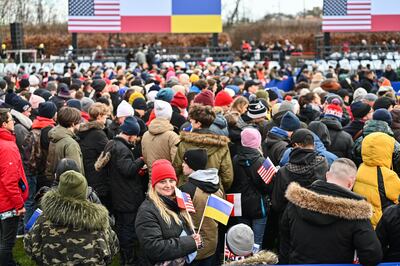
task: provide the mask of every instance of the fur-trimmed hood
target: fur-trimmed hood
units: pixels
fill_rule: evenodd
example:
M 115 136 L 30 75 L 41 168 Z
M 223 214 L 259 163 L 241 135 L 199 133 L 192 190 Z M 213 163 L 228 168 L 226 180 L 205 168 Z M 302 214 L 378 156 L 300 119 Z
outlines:
M 105 126 L 100 123 L 101 122 L 95 121 L 91 121 L 89 122 L 80 124 L 79 131 L 79 133 L 86 132 L 92 129 L 98 129 L 103 130 Z
M 316 224 L 329 224 L 334 222 L 338 219 L 353 220 L 359 220 L 370 219 L 372 216 L 372 206 L 360 196 L 352 192 L 333 184 L 328 183 L 324 181 L 314 181 L 311 187 L 311 190 L 305 188 L 294 182 L 289 185 L 285 196 L 291 203 L 300 208 L 299 213 L 302 218 Z
M 52 222 L 52 223 L 64 226 L 70 226 L 77 229 L 81 229 L 90 231 L 103 230 L 107 229 L 109 226 L 109 221 L 108 212 L 106 208 L 100 204 L 96 204 L 88 201 L 89 200 L 79 200 L 72 198 L 62 197 L 56 189 L 54 189 L 47 192 L 41 200 L 41 205 L 44 217 Z
M 199 144 L 201 145 L 214 146 L 222 147 L 227 145 L 230 141 L 228 137 L 220 135 L 217 135 L 209 133 L 202 133 L 202 131 L 196 132 L 189 132 L 181 131 L 180 134 L 181 140 L 185 142 Z
M 278 256 L 274 253 L 269 251 L 263 250 L 252 256 L 239 261 L 233 261 L 226 264 L 224 265 L 270 265 L 277 264 L 278 262 Z

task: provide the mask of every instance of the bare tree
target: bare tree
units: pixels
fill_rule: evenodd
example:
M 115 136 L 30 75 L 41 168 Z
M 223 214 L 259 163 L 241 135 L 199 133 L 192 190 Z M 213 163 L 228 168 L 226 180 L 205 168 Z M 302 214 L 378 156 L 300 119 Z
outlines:
M 236 0 L 235 3 L 234 9 L 233 10 L 230 14 L 228 18 L 227 24 L 229 25 L 233 25 L 235 22 L 239 20 L 239 7 L 242 0 Z

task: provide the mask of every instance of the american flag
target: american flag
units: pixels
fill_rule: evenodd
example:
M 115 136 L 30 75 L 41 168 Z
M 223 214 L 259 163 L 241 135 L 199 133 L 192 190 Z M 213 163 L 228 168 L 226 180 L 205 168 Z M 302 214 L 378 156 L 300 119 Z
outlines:
M 273 176 L 275 175 L 278 170 L 273 164 L 271 160 L 270 160 L 268 156 L 266 159 L 257 171 L 257 172 L 261 177 L 263 181 L 267 184 L 269 184 L 272 180 Z
M 120 2 L 120 0 L 69 0 L 68 30 L 71 32 L 119 32 L 121 29 Z
M 191 197 L 188 193 L 182 192 L 183 197 L 186 207 L 187 211 L 190 213 L 196 213 Z
M 371 4 L 372 0 L 324 0 L 323 13 L 323 19 L 322 30 L 327 32 L 334 31 L 371 31 L 372 25 Z

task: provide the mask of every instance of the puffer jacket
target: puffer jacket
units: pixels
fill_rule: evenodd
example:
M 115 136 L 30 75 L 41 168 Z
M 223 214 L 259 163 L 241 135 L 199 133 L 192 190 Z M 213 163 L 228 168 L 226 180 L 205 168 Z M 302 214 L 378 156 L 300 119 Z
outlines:
M 83 160 L 81 151 L 80 147 L 78 143 L 74 138 L 76 137 L 74 133 L 70 130 L 59 125 L 54 128 L 50 130 L 48 134 L 50 142 L 47 160 L 46 167 L 46 175 L 49 180 L 53 180 L 55 171 L 58 163 L 61 159 L 65 158 L 69 158 L 75 161 L 79 168 L 79 172 L 84 175 L 84 171 Z
M 234 179 L 231 189 L 230 187 L 229 193 L 241 193 L 241 199 L 242 217 L 249 219 L 259 219 L 267 216 L 268 203 L 267 202 L 267 196 L 270 196 L 272 191 L 272 183 L 268 184 L 265 183 L 257 172 L 260 167 L 264 163 L 265 159 L 259 150 L 241 146 L 238 150 L 238 154 L 233 158 L 234 174 Z
M 165 159 L 171 162 L 174 160 L 177 148 L 176 146 L 179 142 L 179 136 L 173 131 L 174 127 L 170 123 L 168 120 L 164 119 L 156 118 L 149 123 L 149 129 L 143 136 L 141 144 L 142 148 L 142 152 L 144 160 L 147 165 L 150 174 L 151 174 L 152 164 L 155 160 L 161 159 Z
M 207 129 L 202 129 L 191 132 L 181 132 L 180 138 L 181 142 L 179 143 L 177 152 L 173 163 L 176 173 L 179 178 L 179 185 L 182 185 L 186 183 L 188 178 L 183 175 L 182 165 L 184 153 L 189 149 L 202 148 L 207 150 L 208 158 L 207 168 L 217 168 L 219 175 L 221 188 L 225 190 L 229 189 L 233 181 L 233 172 L 232 161 L 230 156 L 230 152 L 228 147 L 229 139 L 228 137 L 214 134 Z
M 287 201 L 284 195 L 288 185 L 292 182 L 296 182 L 302 186 L 307 188 L 316 180 L 324 180 L 326 179 L 325 175 L 328 170 L 328 164 L 325 158 L 317 153 L 316 151 L 308 149 L 296 148 L 290 153 L 289 162 L 284 167 L 280 168 L 275 177 L 273 187 L 271 200 L 273 209 L 277 212 L 282 213 L 287 205 Z
M 189 179 L 187 183 L 181 187 L 182 191 L 187 193 L 191 196 L 194 208 L 195 208 L 196 212 L 191 214 L 195 228 L 198 229 L 209 195 L 214 195 L 223 199 L 223 193 L 219 186 L 218 170 L 211 168 L 209 169 L 196 171 L 189 175 Z M 205 247 L 199 250 L 195 260 L 200 260 L 205 259 L 215 254 L 217 246 L 218 236 L 218 222 L 205 216 L 200 233 Z
M 370 134 L 376 132 L 381 132 L 387 134 L 392 137 L 395 137 L 391 129 L 388 124 L 384 121 L 374 120 L 368 120 L 365 124 L 363 131 L 363 135 L 358 138 L 354 143 L 352 150 L 352 159 L 358 167 L 362 162 L 362 155 L 361 157 L 362 143 L 363 139 Z M 392 159 L 393 165 L 393 169 L 398 175 L 400 172 L 400 145 L 396 140 Z
M 209 130 L 214 133 L 218 135 L 229 136 L 228 128 L 228 124 L 225 118 L 222 114 L 218 114 L 215 119 L 212 125 L 210 126 Z
M 361 196 L 335 184 L 317 180 L 307 189 L 295 183 L 290 184 L 286 192 L 286 198 L 290 201 L 281 220 L 280 233 L 281 237 L 279 263 L 284 264 L 349 264 L 353 262 L 356 249 L 361 265 L 375 265 L 381 261 L 382 255 L 379 242 L 369 220 L 372 214 L 372 207 Z
M 79 137 L 79 144 L 82 152 L 85 175 L 89 185 L 93 187 L 93 188 L 99 196 L 103 196 L 107 195 L 109 191 L 109 187 L 107 183 L 106 175 L 102 172 L 96 172 L 94 165 L 97 159 L 103 150 L 108 141 L 108 138 L 103 130 L 105 126 L 96 121 L 92 121 L 84 124 L 81 124 L 78 135 Z
M 353 141 L 351 135 L 344 131 L 343 130 L 342 125 L 338 119 L 334 118 L 326 117 L 328 118 L 321 118 L 321 122 L 325 124 L 328 128 L 331 141 L 331 145 L 326 149 L 333 153 L 340 158 L 351 158 L 351 150 L 353 145 Z
M 157 263 L 174 260 L 185 256 L 197 250 L 196 243 L 194 239 L 190 235 L 193 233 L 188 229 L 186 224 L 177 224 L 172 218 L 169 226 L 161 216 L 160 212 L 151 199 L 147 198 L 140 207 L 135 222 L 135 228 L 140 245 L 147 260 L 145 265 L 153 265 Z M 174 207 L 170 206 L 172 204 L 166 204 L 167 208 L 177 213 L 179 210 L 177 206 Z M 181 232 L 185 231 L 187 235 L 183 236 Z
M 0 128 L 0 153 L 2 157 L 0 161 L 0 213 L 12 210 L 18 210 L 22 208 L 29 194 L 29 190 L 27 180 L 24 171 L 19 151 L 15 142 L 16 140 L 15 136 L 9 131 L 3 128 Z
M 62 197 L 57 190 L 51 190 L 45 194 L 41 201 L 41 208 L 44 212 L 39 217 L 31 230 L 25 235 L 24 242 L 24 247 L 26 252 L 34 261 L 40 265 L 107 265 L 111 263 L 113 257 L 118 253 L 119 247 L 119 243 L 116 234 L 111 228 L 109 222 L 108 212 L 106 208 L 100 204 L 93 203 L 86 200 L 80 200 L 72 198 Z
M 362 143 L 362 157 L 363 161 L 358 170 L 356 180 L 353 191 L 363 196 L 372 204 L 374 211 L 371 222 L 374 227 L 376 226 L 382 216 L 383 208 L 381 204 L 380 193 L 378 182 L 378 167 L 380 168 L 383 180 L 386 199 L 394 203 L 398 203 L 398 197 L 400 194 L 400 180 L 397 174 L 391 170 L 392 164 L 392 156 L 395 143 L 395 139 L 384 133 L 378 132 L 374 132 L 365 137 Z

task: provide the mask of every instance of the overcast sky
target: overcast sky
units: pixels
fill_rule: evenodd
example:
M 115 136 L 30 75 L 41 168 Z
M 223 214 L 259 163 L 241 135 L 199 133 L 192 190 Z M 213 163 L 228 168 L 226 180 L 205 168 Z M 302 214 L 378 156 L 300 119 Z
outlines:
M 303 10 L 305 5 L 305 7 L 307 10 L 311 9 L 316 6 L 318 6 L 322 8 L 323 0 L 242 0 L 240 11 L 241 17 L 243 12 L 245 12 L 245 18 L 251 18 L 251 20 L 257 20 L 264 17 L 267 13 L 276 13 L 280 12 L 290 14 L 295 14 Z M 53 1 L 60 3 L 56 7 L 59 13 L 63 17 L 61 20 L 67 21 L 68 10 L 68 0 L 63 0 L 58 2 L 60 0 L 46 0 L 50 2 Z M 222 8 L 223 6 L 222 15 L 224 20 L 232 10 L 234 5 L 235 0 L 222 0 Z M 147 1 L 152 1 L 150 0 L 144 0 Z
M 304 6 L 308 10 L 313 8 L 313 7 L 317 6 L 322 8 L 323 0 L 242 0 L 241 10 L 244 10 L 245 14 L 245 17 L 250 18 L 251 16 L 252 20 L 257 20 L 263 17 L 269 13 L 276 13 L 280 12 L 290 14 L 295 14 L 304 9 Z M 235 0 L 222 0 L 223 11 L 222 11 L 224 19 L 230 13 L 233 8 Z

